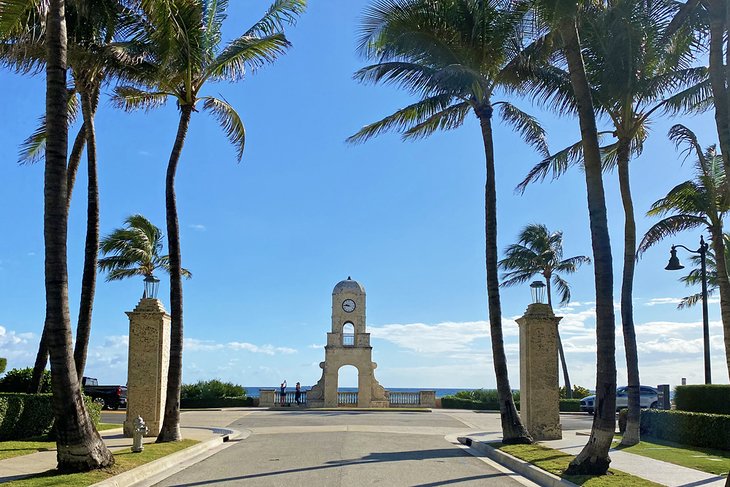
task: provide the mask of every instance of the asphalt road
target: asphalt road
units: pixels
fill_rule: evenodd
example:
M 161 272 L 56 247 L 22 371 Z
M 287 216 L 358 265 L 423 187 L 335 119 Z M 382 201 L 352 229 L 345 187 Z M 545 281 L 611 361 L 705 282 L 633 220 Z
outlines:
M 422 413 L 294 411 L 290 412 L 255 411 L 235 421 L 230 427 L 241 431 L 250 430 L 250 436 L 195 465 L 177 473 L 157 485 L 164 486 L 244 485 L 255 487 L 296 485 L 324 487 L 335 486 L 409 486 L 432 487 L 455 484 L 462 486 L 518 486 L 523 485 L 490 464 L 469 454 L 445 439 L 445 433 L 469 428 L 461 420 L 449 414 Z

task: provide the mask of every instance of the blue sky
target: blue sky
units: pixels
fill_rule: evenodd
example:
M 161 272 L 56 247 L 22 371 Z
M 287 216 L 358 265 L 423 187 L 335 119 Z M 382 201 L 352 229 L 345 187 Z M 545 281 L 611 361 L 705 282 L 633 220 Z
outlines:
M 348 275 L 364 284 L 368 300 L 367 319 L 379 381 L 386 387 L 495 387 L 487 319 L 484 260 L 484 154 L 478 125 L 472 116 L 461 129 L 406 144 L 394 133 L 354 147 L 343 141 L 361 127 L 413 101 L 392 87 L 359 85 L 351 74 L 365 63 L 355 51 L 358 20 L 366 0 L 312 2 L 297 26 L 286 31 L 294 46 L 287 55 L 239 83 L 210 85 L 206 94 L 222 95 L 239 111 L 247 128 L 247 146 L 241 164 L 214 120 L 204 113 L 195 113 L 176 178 L 184 264 L 195 276 L 184 284 L 185 330 L 184 382 L 217 377 L 246 385 L 275 385 L 283 379 L 308 385 L 318 381 L 331 312 L 331 289 Z M 44 108 L 44 78 L 27 78 L 0 71 L 0 82 L 8 95 L 2 109 L 4 124 L 0 136 L 0 199 L 3 233 L 0 243 L 0 355 L 9 357 L 9 367 L 31 366 L 44 316 L 42 206 L 43 166 L 17 166 L 18 145 L 33 129 Z M 102 234 L 120 226 L 129 214 L 142 213 L 164 229 L 164 176 L 178 120 L 174 102 L 156 112 L 127 114 L 112 109 L 105 97 L 96 120 L 100 178 Z M 701 309 L 676 310 L 675 301 L 689 291 L 665 270 L 670 240 L 649 251 L 637 266 L 635 308 L 643 384 L 702 382 Z M 510 130 L 495 119 L 500 250 L 513 241 L 522 226 L 536 221 L 564 231 L 566 256 L 591 254 L 583 174 L 577 169 L 556 182 L 534 185 L 521 197 L 513 190 L 539 157 Z M 133 309 L 141 294 L 141 281 L 107 283 L 99 277 L 87 374 L 109 384 L 126 382 L 128 320 L 123 312 Z M 642 216 L 651 203 L 691 175 L 691 160 L 684 164 L 665 134 L 677 120 L 656 119 L 643 156 L 632 163 L 633 190 L 640 234 L 653 223 Z M 592 388 L 595 380 L 595 349 L 593 273 L 590 265 L 571 277 L 574 304 L 557 312 L 564 317 L 561 328 L 573 382 Z M 82 168 L 74 194 L 69 225 L 69 269 L 72 322 L 76 320 L 84 243 L 86 172 Z M 518 386 L 517 329 L 512 319 L 522 314 L 530 300 L 529 288 L 504 289 L 502 299 L 511 382 Z M 577 120 L 557 116 L 519 98 L 513 102 L 541 119 L 554 151 L 578 140 Z M 606 184 L 618 303 L 623 220 L 615 174 L 606 175 Z M 259 17 L 268 4 L 258 1 L 232 2 L 225 30 L 229 37 L 241 32 Z M 728 383 L 717 301 L 710 308 L 714 381 Z M 698 134 L 703 145 L 717 142 L 711 113 L 680 120 Z M 623 350 L 618 333 L 619 383 L 626 382 Z M 698 231 L 679 236 L 674 242 L 696 247 Z M 341 385 L 354 385 L 354 374 L 343 373 Z M 167 304 L 169 288 L 163 279 L 160 296 Z

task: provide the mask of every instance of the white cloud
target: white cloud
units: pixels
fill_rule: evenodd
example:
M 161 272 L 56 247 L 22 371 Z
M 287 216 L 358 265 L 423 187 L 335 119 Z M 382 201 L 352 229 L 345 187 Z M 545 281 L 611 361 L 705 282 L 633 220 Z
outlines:
M 194 230 L 202 232 L 207 230 L 207 228 L 205 225 L 199 224 L 191 224 L 187 226 Z
M 430 325 L 422 323 L 402 324 L 389 324 L 381 326 L 370 326 L 369 331 L 373 338 L 385 340 L 395 344 L 402 348 L 420 353 L 436 353 L 459 352 L 469 350 L 474 341 L 489 337 L 487 321 L 474 321 L 472 322 L 446 322 Z
M 260 346 L 244 342 L 229 342 L 225 346 L 232 350 L 241 350 L 268 355 L 285 354 L 293 354 L 297 352 L 295 349 L 284 347 L 275 347 L 269 344 Z

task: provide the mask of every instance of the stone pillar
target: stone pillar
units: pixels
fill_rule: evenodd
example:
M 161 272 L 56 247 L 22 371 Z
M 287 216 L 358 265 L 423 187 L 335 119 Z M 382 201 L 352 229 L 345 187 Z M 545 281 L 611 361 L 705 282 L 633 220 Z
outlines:
M 124 427 L 124 436 L 132 437 L 134 419 L 139 415 L 143 418 L 149 429 L 147 436 L 158 436 L 164 416 L 169 360 L 171 317 L 167 314 L 160 300 L 142 298 L 133 312 L 127 312 L 130 321 L 129 336 L 128 371 L 127 385 L 128 389 L 128 402 Z
M 423 390 L 419 392 L 420 397 L 419 402 L 421 407 L 434 408 L 436 403 L 435 396 L 435 390 Z
M 274 407 L 275 389 L 260 389 L 259 404 L 260 407 Z
M 550 440 L 562 438 L 559 410 L 558 360 L 557 337 L 558 324 L 562 317 L 556 317 L 548 304 L 536 303 L 529 306 L 524 316 L 516 320 L 520 329 L 520 415 L 527 429 L 535 440 Z

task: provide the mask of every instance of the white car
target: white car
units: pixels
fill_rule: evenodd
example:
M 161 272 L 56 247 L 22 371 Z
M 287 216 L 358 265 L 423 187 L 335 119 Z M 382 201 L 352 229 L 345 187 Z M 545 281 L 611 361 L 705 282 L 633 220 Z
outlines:
M 658 408 L 658 391 L 652 387 L 646 386 L 640 386 L 640 408 Z M 616 410 L 618 411 L 628 407 L 628 387 L 625 386 L 617 388 L 616 397 Z M 580 404 L 580 410 L 589 414 L 593 415 L 595 411 L 595 394 L 581 399 Z

